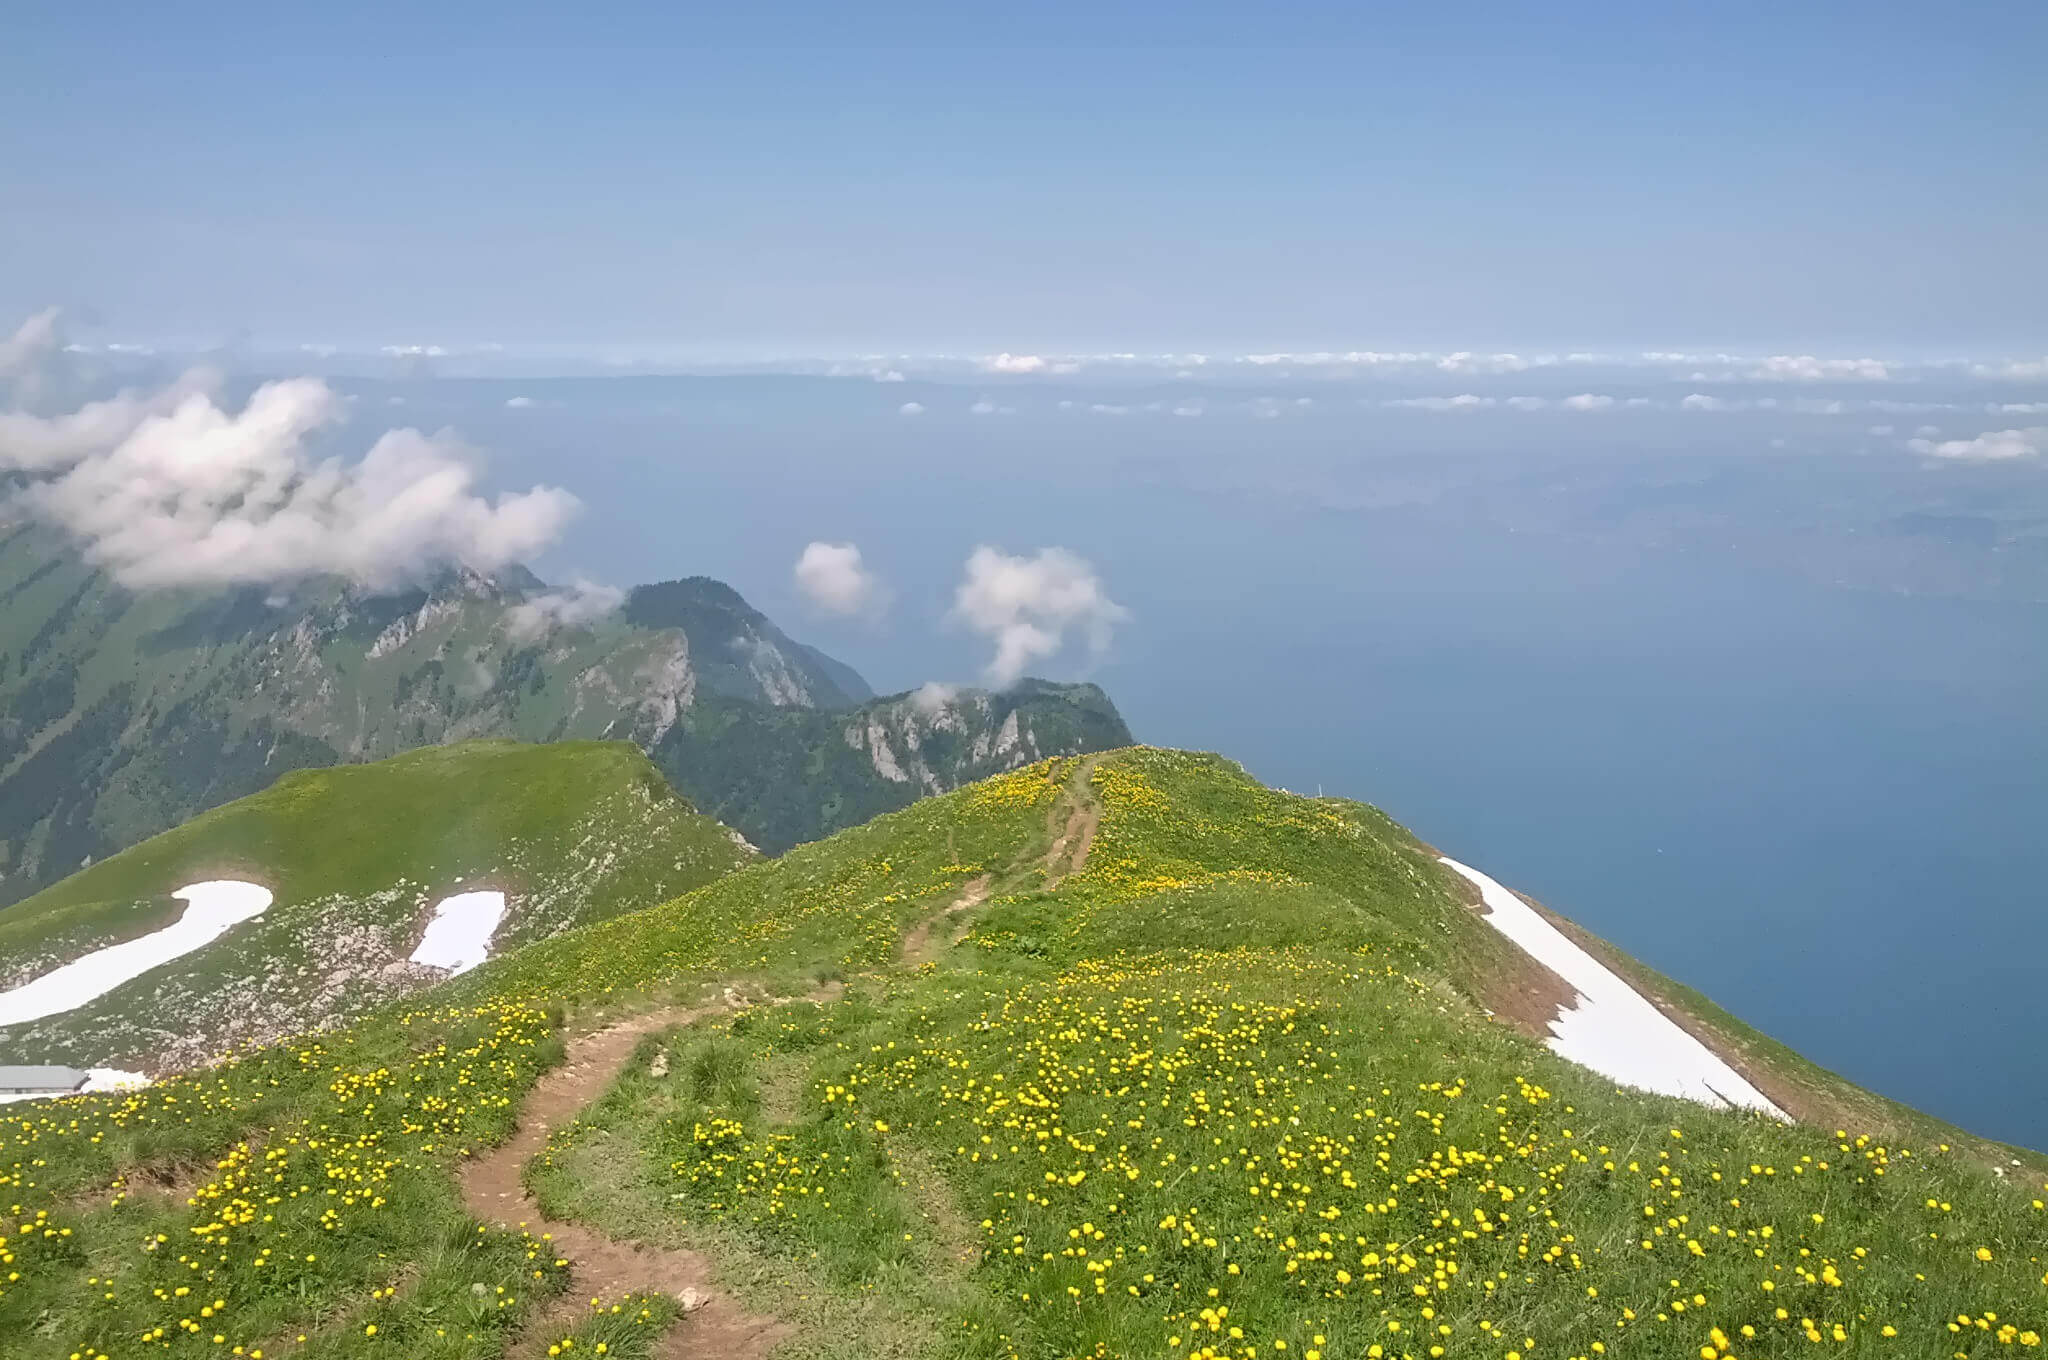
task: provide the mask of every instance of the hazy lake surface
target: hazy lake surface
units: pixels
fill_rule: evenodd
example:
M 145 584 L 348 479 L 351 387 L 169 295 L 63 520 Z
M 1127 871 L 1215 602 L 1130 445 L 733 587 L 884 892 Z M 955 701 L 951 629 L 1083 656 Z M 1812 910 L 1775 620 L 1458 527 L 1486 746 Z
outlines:
M 1991 1136 L 2048 1148 L 2048 1075 L 2041 996 L 2048 977 L 2048 622 L 2022 553 L 1986 557 L 1984 522 L 2042 511 L 2042 489 L 2013 470 L 1932 471 L 1899 454 L 1861 449 L 1862 427 L 1806 422 L 1772 447 L 1768 428 L 1608 420 L 1571 427 L 1316 415 L 1296 420 L 1077 419 L 1044 401 L 1009 418 L 968 419 L 969 392 L 920 393 L 930 416 L 898 418 L 901 391 L 793 380 L 617 384 L 598 381 L 520 385 L 538 405 L 507 413 L 503 383 L 409 388 L 407 419 L 452 422 L 490 448 L 495 481 L 567 483 L 590 510 L 544 573 L 578 569 L 620 583 L 702 572 L 726 578 L 793 632 L 856 664 L 880 691 L 974 678 L 982 653 L 943 617 L 962 560 L 975 544 L 1067 546 L 1094 561 L 1133 618 L 1100 665 L 1055 668 L 1103 682 L 1143 741 L 1224 751 L 1270 783 L 1374 801 L 1442 849 L 1557 908 L 1848 1078 Z M 889 617 L 873 627 L 810 617 L 789 583 L 790 564 L 809 539 L 855 540 L 897 591 Z

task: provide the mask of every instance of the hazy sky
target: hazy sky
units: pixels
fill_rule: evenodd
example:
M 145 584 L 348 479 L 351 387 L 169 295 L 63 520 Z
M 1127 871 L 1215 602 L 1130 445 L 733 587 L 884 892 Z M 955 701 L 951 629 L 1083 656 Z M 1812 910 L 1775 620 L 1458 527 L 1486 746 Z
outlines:
M 932 6 L 637 7 L 416 5 L 25 7 L 11 14 L 0 79 L 0 316 L 56 304 L 103 337 L 139 340 L 665 346 L 711 353 L 1668 344 L 2037 353 L 2048 345 L 2046 9 L 2038 5 L 1532 5 L 1262 7 L 1042 4 L 988 18 Z

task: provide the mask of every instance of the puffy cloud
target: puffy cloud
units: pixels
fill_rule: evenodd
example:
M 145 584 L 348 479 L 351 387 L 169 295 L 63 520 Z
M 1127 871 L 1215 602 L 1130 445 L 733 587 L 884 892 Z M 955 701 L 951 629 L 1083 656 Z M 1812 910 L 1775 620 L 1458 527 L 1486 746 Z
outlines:
M 1916 438 L 1908 442 L 1908 449 L 1926 456 L 1967 461 L 2002 461 L 2036 456 L 2048 449 L 2048 427 L 2032 427 L 1982 433 L 1974 438 L 1939 441 L 1926 438 Z
M 88 555 L 130 588 L 281 583 L 330 574 L 370 588 L 389 588 L 454 563 L 489 573 L 527 557 L 552 543 L 578 504 L 568 492 L 547 486 L 488 500 L 473 490 L 476 473 L 468 453 L 453 437 L 403 429 L 385 432 L 359 461 L 312 457 L 305 445 L 310 434 L 337 421 L 345 403 L 321 381 L 303 378 L 265 383 L 239 412 L 218 405 L 205 375 L 190 375 L 159 394 L 118 396 L 50 419 L 14 412 L 0 416 L 0 468 L 29 474 L 19 503 L 82 540 Z
M 1006 415 L 1015 414 L 1016 408 L 1008 405 L 999 405 L 985 399 L 974 402 L 969 408 L 970 413 L 978 416 L 985 415 Z
M 585 627 L 618 608 L 624 599 L 624 592 L 618 588 L 578 578 L 565 587 L 554 589 L 519 603 L 507 614 L 507 632 L 514 641 L 535 641 L 558 627 Z
M 1599 411 L 1611 408 L 1616 403 L 1612 396 L 1584 393 L 1564 398 L 1559 404 L 1564 408 L 1572 411 L 1585 412 Z
M 1006 352 L 983 358 L 979 365 L 986 371 L 1004 374 L 1029 374 L 1042 372 L 1048 368 L 1048 360 L 1038 355 L 1014 355 Z M 1073 371 L 1070 366 L 1066 371 Z
M 888 369 L 874 375 L 874 381 L 881 383 L 900 383 L 906 381 L 905 376 L 900 370 Z
M 1686 411 L 1720 412 L 1739 409 L 1742 404 L 1705 394 L 1691 393 L 1679 402 L 1679 410 Z
M 1545 409 L 1550 403 L 1546 398 L 1531 396 L 1517 396 L 1505 399 L 1505 404 L 1511 408 L 1523 411 L 1532 411 Z
M 898 409 L 898 414 L 904 416 L 915 416 L 922 415 L 926 409 L 924 405 L 915 401 L 910 401 L 902 404 Z
M 20 411 L 0 411 L 0 468 L 31 472 L 61 471 L 84 458 L 108 450 L 127 438 L 147 419 L 168 414 L 189 396 L 211 394 L 219 377 L 207 370 L 193 370 L 159 392 L 144 394 L 126 391 L 107 399 L 87 403 L 74 412 L 45 418 Z
M 1987 408 L 1999 414 L 2048 414 L 2048 402 L 2027 402 L 2025 403 L 2003 403 Z
M 1428 396 L 1387 400 L 1383 404 L 1388 407 L 1417 409 L 1433 411 L 1458 411 L 1488 408 L 1497 404 L 1494 398 L 1466 393 L 1453 396 Z
M 1778 355 L 1765 358 L 1748 375 L 1757 380 L 1802 381 L 1842 380 L 1883 381 L 1892 378 L 1891 365 L 1883 361 L 1870 358 L 1827 359 L 1810 355 Z
M 956 592 L 953 615 L 993 642 L 995 650 L 984 674 L 999 689 L 1014 684 L 1031 664 L 1056 656 L 1065 648 L 1070 631 L 1078 632 L 1095 656 L 1107 649 L 1116 625 L 1129 617 L 1128 611 L 1110 599 L 1094 569 L 1086 561 L 1061 547 L 1044 548 L 1032 557 L 1016 556 L 987 545 L 976 548 L 965 564 L 965 577 Z
M 876 608 L 883 601 L 883 588 L 879 578 L 865 567 L 859 547 L 850 543 L 836 544 L 815 540 L 806 546 L 794 568 L 794 578 L 801 593 L 816 606 L 829 612 L 842 615 L 854 615 Z
M 507 400 L 505 404 L 508 409 L 526 409 L 535 406 L 535 402 L 533 398 L 521 395 L 513 397 Z

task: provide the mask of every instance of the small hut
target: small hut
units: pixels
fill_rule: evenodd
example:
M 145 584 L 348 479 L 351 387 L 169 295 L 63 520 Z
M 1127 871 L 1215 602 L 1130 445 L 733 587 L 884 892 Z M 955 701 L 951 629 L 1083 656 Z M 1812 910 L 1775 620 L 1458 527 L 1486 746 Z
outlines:
M 79 1092 L 88 1080 L 89 1072 L 65 1066 L 0 1066 L 0 1099 L 65 1095 Z

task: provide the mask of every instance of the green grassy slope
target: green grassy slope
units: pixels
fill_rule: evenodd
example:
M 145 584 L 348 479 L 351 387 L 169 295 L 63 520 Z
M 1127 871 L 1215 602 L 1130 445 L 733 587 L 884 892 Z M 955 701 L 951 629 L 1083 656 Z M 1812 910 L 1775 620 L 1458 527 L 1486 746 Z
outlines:
M 76 1010 L 0 1032 L 0 1053 L 22 1061 L 188 1061 L 217 1054 L 233 1042 L 272 1038 L 362 1014 L 380 1002 L 440 981 L 440 972 L 404 963 L 439 899 L 461 889 L 494 888 L 508 893 L 508 912 L 492 943 L 500 951 L 672 897 L 758 857 L 724 828 L 679 798 L 640 752 L 626 743 L 524 744 L 481 740 L 417 751 L 372 764 L 288 773 L 267 790 L 212 810 L 0 912 L 0 953 L 13 983 L 88 951 L 165 925 L 183 909 L 167 894 L 189 882 L 241 878 L 270 887 L 277 899 L 267 912 L 200 950 Z
M 479 1259 L 445 1190 L 461 1148 L 492 1137 L 548 1052 L 553 1027 L 741 985 L 794 994 L 837 976 L 841 999 L 744 1011 L 664 1037 L 529 1170 L 549 1212 L 713 1254 L 728 1288 L 792 1326 L 784 1356 L 1492 1357 L 1869 1355 L 1939 1357 L 2027 1353 L 2048 1329 L 2048 1193 L 2039 1170 L 1992 1168 L 1974 1147 L 1877 1128 L 1779 1124 L 1616 1088 L 1484 1014 L 1473 978 L 1499 962 L 1491 935 L 1426 849 L 1369 807 L 1267 791 L 1216 757 L 1133 750 L 1043 763 L 925 802 L 651 908 L 540 942 L 452 982 L 417 1016 L 381 1015 L 318 1045 L 287 1045 L 202 1078 L 0 1117 L 0 1201 L 17 1203 L 0 1323 L 26 1355 L 208 1353 L 305 1332 L 307 1354 L 449 1357 L 501 1354 L 509 1324 L 554 1278 L 538 1256 L 530 1285 Z M 124 1166 L 226 1154 L 188 1201 L 98 1194 Z M 363 1186 L 346 1207 L 293 1186 Z M 986 878 L 987 900 L 954 916 L 944 909 Z M 462 1270 L 486 1287 L 465 1313 Z M 477 1253 L 520 1249 L 485 1232 Z

